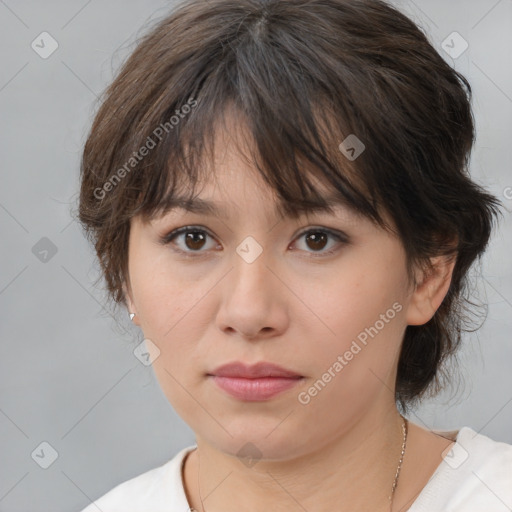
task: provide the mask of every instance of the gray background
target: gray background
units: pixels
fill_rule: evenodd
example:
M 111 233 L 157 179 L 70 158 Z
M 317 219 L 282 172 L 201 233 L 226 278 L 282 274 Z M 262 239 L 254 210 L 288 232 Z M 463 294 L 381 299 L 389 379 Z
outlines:
M 77 200 L 80 153 L 95 110 L 97 98 L 150 22 L 168 13 L 174 3 L 155 0 L 28 1 L 0 0 L 1 73 L 0 77 L 1 153 L 0 221 L 1 230 L 0 291 L 1 336 L 0 385 L 0 512 L 78 511 L 117 484 L 169 460 L 179 449 L 194 442 L 193 432 L 170 407 L 150 369 L 139 362 L 131 351 L 144 338 L 123 313 L 118 326 L 111 313 L 103 308 L 104 294 L 101 285 L 93 286 L 99 272 L 93 252 L 70 213 Z M 511 217 L 512 195 L 511 153 L 512 103 L 512 0 L 420 0 L 393 2 L 423 27 L 442 56 L 468 78 L 474 90 L 474 107 L 478 137 L 472 160 L 473 178 L 503 200 L 508 211 L 484 257 L 475 289 L 478 299 L 489 304 L 487 320 L 479 331 L 466 337 L 460 359 L 461 374 L 454 387 L 411 414 L 410 419 L 430 429 L 456 429 L 466 425 L 494 439 L 512 443 L 512 346 L 509 333 L 512 326 Z M 32 41 L 43 31 L 48 31 L 60 46 L 45 60 L 31 48 Z M 469 48 L 455 60 L 443 51 L 442 43 L 455 30 L 469 43 Z M 59 455 L 47 470 L 38 465 L 52 453 L 47 447 L 42 458 L 40 443 L 48 442 Z M 47 256 L 39 251 L 51 247 Z

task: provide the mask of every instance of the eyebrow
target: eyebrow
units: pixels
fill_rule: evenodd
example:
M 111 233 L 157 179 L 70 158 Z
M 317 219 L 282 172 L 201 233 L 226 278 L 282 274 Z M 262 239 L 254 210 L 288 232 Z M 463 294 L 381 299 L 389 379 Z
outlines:
M 173 196 L 166 201 L 164 212 L 165 214 L 174 209 L 180 209 L 191 213 L 209 215 L 223 219 L 228 219 L 228 214 L 225 208 L 218 202 L 197 197 L 191 198 L 187 197 Z M 311 201 L 306 205 L 298 205 L 294 206 L 294 211 L 288 212 L 289 217 L 296 218 L 303 214 L 326 213 L 334 214 L 336 208 L 340 208 L 358 216 L 362 215 L 346 200 L 335 193 L 323 198 L 320 202 Z M 278 214 L 282 214 L 282 207 L 273 211 Z

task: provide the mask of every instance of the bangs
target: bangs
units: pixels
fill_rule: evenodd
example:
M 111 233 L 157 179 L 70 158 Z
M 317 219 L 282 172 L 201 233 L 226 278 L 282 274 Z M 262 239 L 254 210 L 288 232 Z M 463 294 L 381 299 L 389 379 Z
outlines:
M 196 197 L 203 185 L 216 179 L 216 159 L 219 149 L 219 136 L 221 132 L 246 163 L 259 174 L 276 195 L 276 212 L 281 216 L 296 218 L 301 215 L 320 211 L 334 214 L 333 207 L 340 205 L 358 217 L 363 217 L 382 227 L 387 227 L 378 210 L 378 198 L 359 167 L 343 156 L 338 146 L 346 136 L 337 125 L 333 124 L 328 105 L 312 105 L 303 99 L 294 117 L 274 109 L 274 104 L 262 103 L 270 97 L 264 94 L 258 104 L 244 104 L 241 91 L 230 91 L 227 84 L 207 83 L 201 91 L 201 99 L 194 111 L 160 142 L 159 157 L 166 160 L 147 169 L 143 175 L 136 211 L 146 223 L 178 207 L 202 213 L 212 213 Z M 244 85 L 244 91 L 250 98 L 257 94 L 256 84 L 249 82 Z M 229 91 L 231 95 L 219 96 L 218 91 Z M 224 75 L 216 75 L 220 80 Z
M 132 175 L 131 192 L 140 192 L 133 200 L 133 215 L 140 214 L 145 221 L 160 216 L 175 206 L 177 196 L 194 198 L 199 183 L 214 178 L 215 139 L 220 130 L 227 130 L 235 144 L 242 135 L 246 152 L 237 144 L 239 152 L 276 194 L 278 212 L 293 217 L 317 208 L 329 209 L 332 197 L 356 214 L 386 227 L 377 207 L 384 204 L 385 198 L 380 196 L 379 174 L 373 164 L 369 142 L 373 137 L 369 130 L 366 110 L 370 105 L 371 91 L 364 92 L 369 79 L 354 73 L 352 64 L 334 63 L 327 58 L 319 59 L 313 45 L 305 46 L 301 34 L 302 29 L 281 31 L 276 17 L 269 25 L 268 20 L 248 17 L 241 25 L 235 8 L 221 40 L 212 41 L 210 46 L 206 40 L 186 58 L 176 55 L 168 70 L 153 71 L 155 81 L 145 100 L 146 112 L 139 122 L 139 129 L 131 128 L 131 133 L 140 135 L 130 149 L 153 136 L 158 127 L 168 126 L 168 130 L 158 130 L 158 145 Z M 350 136 L 364 142 L 366 149 L 353 160 L 346 157 L 338 147 Z M 319 35 L 310 35 L 327 56 L 329 43 Z M 302 65 L 294 55 L 299 47 L 302 54 Z M 180 18 L 179 10 L 175 16 L 176 26 Z M 177 122 L 171 125 L 173 114 Z

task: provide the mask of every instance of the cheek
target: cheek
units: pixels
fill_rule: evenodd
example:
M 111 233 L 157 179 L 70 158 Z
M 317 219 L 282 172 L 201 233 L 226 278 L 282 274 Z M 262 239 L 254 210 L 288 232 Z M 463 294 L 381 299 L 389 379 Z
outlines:
M 393 386 L 393 372 L 398 359 L 401 342 L 405 329 L 405 285 L 401 254 L 390 251 L 386 261 L 384 250 L 374 256 L 350 260 L 346 258 L 344 267 L 336 274 L 336 279 L 319 283 L 310 296 L 311 303 L 323 323 L 315 323 L 322 332 L 322 342 L 311 346 L 307 359 L 315 362 L 316 378 L 328 381 L 330 377 L 326 372 L 337 375 L 328 386 L 346 403 L 364 393 L 371 395 L 384 386 Z M 341 355 L 342 363 L 337 359 Z
M 148 263 L 144 269 L 144 259 L 139 259 L 132 280 L 132 287 L 137 298 L 137 308 L 144 337 L 149 339 L 159 348 L 159 356 L 153 363 L 154 370 L 167 396 L 173 402 L 184 403 L 191 398 L 182 389 L 180 384 L 186 387 L 193 386 L 201 380 L 203 372 L 207 370 L 204 351 L 207 347 L 202 347 L 199 343 L 205 339 L 205 331 L 213 323 L 214 313 L 214 303 L 211 298 L 215 295 L 214 285 L 220 280 L 211 272 L 201 276 L 192 269 L 187 269 L 182 266 L 178 272 L 169 263 L 169 258 L 156 255 L 145 259 Z
M 137 244 L 133 244 L 130 255 L 130 278 L 138 315 L 143 330 L 146 337 L 153 338 L 155 343 L 165 345 L 180 324 L 187 321 L 187 316 L 199 302 L 206 291 L 206 287 L 197 280 L 190 279 L 187 270 L 180 266 L 179 271 L 172 263 L 167 251 L 157 246 L 153 248 L 148 240 L 143 239 Z
M 326 335 L 347 342 L 377 323 L 377 329 L 383 333 L 392 331 L 396 334 L 402 328 L 396 325 L 402 323 L 401 310 L 405 309 L 403 302 L 405 298 L 403 280 L 399 261 L 395 261 L 392 266 L 382 262 L 361 259 L 352 261 L 345 260 L 345 265 L 335 273 L 335 278 L 321 279 L 315 282 L 311 281 L 307 296 L 305 288 L 301 293 L 307 298 L 307 303 L 325 326 Z
M 403 307 L 399 300 L 394 300 L 395 294 L 369 295 L 361 290 L 361 295 L 344 295 L 348 302 L 341 301 L 345 306 L 331 312 L 331 318 L 327 322 L 334 333 L 303 356 L 303 361 L 314 361 L 314 370 L 298 401 L 305 417 L 315 418 L 314 424 L 304 421 L 304 430 L 311 429 L 310 435 L 314 435 L 315 425 L 322 424 L 334 437 L 341 425 L 347 425 L 354 418 L 368 410 L 376 403 L 382 400 L 390 405 L 394 403 L 394 385 L 396 364 L 398 360 L 400 345 L 404 330 Z M 324 307 L 337 302 L 325 300 Z
M 198 341 L 204 338 L 204 319 L 211 315 L 206 294 L 208 288 L 182 283 L 171 276 L 159 275 L 157 279 L 144 281 L 144 286 L 140 288 L 141 326 L 145 338 L 149 338 L 158 348 L 159 354 L 152 365 L 159 384 L 167 399 L 184 420 L 193 422 L 194 414 L 197 414 L 197 402 L 191 399 L 190 391 L 196 388 L 203 378 L 203 372 L 206 371 L 205 358 L 198 346 Z M 177 289 L 182 291 L 176 294 Z
M 186 291 L 177 283 L 169 281 L 165 284 L 164 277 L 152 286 L 150 282 L 144 283 L 147 288 L 141 289 L 139 296 L 140 306 L 141 327 L 145 336 L 151 339 L 159 347 L 162 352 L 175 352 L 174 362 L 188 357 L 194 349 L 197 340 L 201 339 L 204 325 L 203 319 L 208 315 L 208 302 L 205 297 L 206 293 L 203 287 L 186 285 Z M 182 289 L 178 294 L 175 289 Z

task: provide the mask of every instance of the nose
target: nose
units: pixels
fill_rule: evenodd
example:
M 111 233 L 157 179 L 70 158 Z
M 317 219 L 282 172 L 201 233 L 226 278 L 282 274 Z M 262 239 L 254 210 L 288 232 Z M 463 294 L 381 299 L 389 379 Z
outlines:
M 290 293 L 278 276 L 278 271 L 265 250 L 252 261 L 241 252 L 233 255 L 233 267 L 223 281 L 220 303 L 216 319 L 217 327 L 226 333 L 232 335 L 236 334 L 247 340 L 254 340 L 272 338 L 280 335 L 286 331 L 289 322 L 288 307 Z

